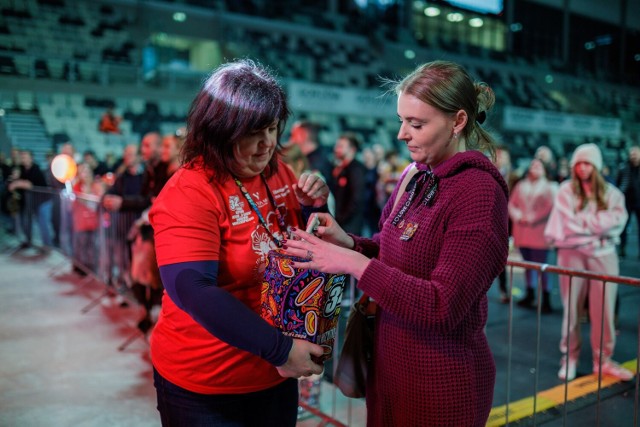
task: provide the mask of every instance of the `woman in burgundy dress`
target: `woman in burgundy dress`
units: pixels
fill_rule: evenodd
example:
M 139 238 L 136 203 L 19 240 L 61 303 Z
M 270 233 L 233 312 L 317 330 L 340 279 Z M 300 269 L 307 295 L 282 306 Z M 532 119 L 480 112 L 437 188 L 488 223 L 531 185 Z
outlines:
M 358 287 L 379 304 L 375 326 L 374 356 L 368 380 L 366 396 L 369 426 L 484 426 L 490 413 L 495 379 L 495 364 L 484 332 L 487 316 L 487 293 L 493 281 L 505 266 L 508 250 L 507 215 L 508 189 L 502 177 L 485 153 L 493 154 L 494 140 L 481 125 L 495 99 L 487 84 L 475 83 L 464 69 L 452 62 L 436 61 L 421 66 L 393 86 L 398 96 L 397 111 L 400 122 L 398 139 L 404 141 L 417 171 L 394 208 L 397 188 L 384 209 L 380 221 L 380 232 L 369 239 L 345 233 L 329 214 L 321 214 L 317 237 L 301 231 L 295 233 L 305 240 L 287 240 L 286 245 L 291 254 L 311 259 L 296 266 L 350 274 L 358 280 Z

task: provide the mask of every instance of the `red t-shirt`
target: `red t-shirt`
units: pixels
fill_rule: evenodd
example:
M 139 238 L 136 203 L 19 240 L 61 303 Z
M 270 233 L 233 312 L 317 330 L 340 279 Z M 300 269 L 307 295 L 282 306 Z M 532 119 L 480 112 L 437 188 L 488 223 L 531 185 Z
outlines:
M 154 202 L 149 216 L 155 235 L 156 255 L 159 266 L 192 261 L 218 261 L 218 285 L 247 305 L 252 310 L 259 314 L 262 279 L 267 253 L 276 246 L 232 178 L 221 184 L 210 180 L 206 172 L 200 169 L 182 169 L 173 175 Z M 245 393 L 262 390 L 273 386 L 284 380 L 273 365 L 252 354 L 229 345 L 212 335 L 186 313 L 175 305 L 165 292 L 162 303 L 162 311 L 151 338 L 151 354 L 153 365 L 164 378 L 181 387 L 194 392 L 205 394 Z M 297 181 L 290 169 L 281 161 L 278 173 L 266 181 L 278 206 L 286 205 L 285 222 L 288 226 L 302 227 L 301 208 L 291 186 Z M 262 180 L 260 176 L 241 181 L 258 206 L 272 233 L 278 238 L 284 238 Z

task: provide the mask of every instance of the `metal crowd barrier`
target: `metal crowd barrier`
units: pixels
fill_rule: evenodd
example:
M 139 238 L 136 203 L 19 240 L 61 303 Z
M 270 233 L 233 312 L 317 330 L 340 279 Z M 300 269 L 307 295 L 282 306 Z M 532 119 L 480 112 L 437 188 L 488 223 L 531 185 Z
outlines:
M 514 282 L 514 271 L 537 271 L 537 289 L 535 329 L 529 337 L 535 344 L 535 352 L 528 360 L 519 362 L 524 365 L 533 365 L 529 373 L 533 374 L 533 388 L 528 398 L 512 401 L 512 385 L 514 380 L 512 371 L 514 346 L 513 342 L 515 326 L 512 298 L 508 308 L 507 333 L 506 366 L 497 366 L 498 373 L 506 374 L 504 384 L 496 383 L 496 393 L 504 393 L 506 404 L 498 407 L 494 406 L 487 426 L 498 426 L 514 424 L 521 425 L 537 425 L 561 414 L 563 425 L 568 425 L 571 416 L 569 409 L 573 402 L 588 399 L 591 403 L 595 394 L 595 416 L 591 425 L 597 426 L 601 425 L 601 407 L 604 391 L 618 386 L 607 397 L 617 394 L 627 393 L 633 387 L 635 395 L 633 409 L 633 414 L 620 414 L 620 425 L 638 425 L 639 392 L 638 385 L 638 364 L 640 353 L 640 313 L 635 305 L 625 309 L 634 309 L 638 314 L 638 319 L 635 323 L 635 355 L 636 359 L 626 362 L 626 367 L 636 373 L 634 380 L 626 384 L 612 377 L 604 377 L 600 374 L 578 376 L 572 381 L 565 380 L 562 384 L 548 389 L 540 389 L 540 368 L 541 352 L 552 348 L 553 354 L 560 356 L 556 341 L 551 343 L 542 341 L 543 317 L 541 309 L 542 303 L 542 273 L 569 277 L 569 299 L 573 288 L 573 278 L 577 277 L 604 283 L 602 301 L 604 310 L 606 286 L 610 284 L 617 284 L 636 289 L 640 287 L 640 279 L 631 277 L 608 275 L 538 263 L 514 260 L 508 260 L 507 265 L 509 294 L 513 296 Z M 598 358 L 602 359 L 603 336 L 600 336 L 600 350 Z M 562 319 L 553 326 L 557 331 L 561 331 Z M 555 377 L 558 366 L 554 366 L 554 371 L 550 374 Z M 499 349 L 493 347 L 494 356 L 498 355 Z M 562 313 L 563 307 L 556 308 Z M 604 322 L 604 315 L 600 328 Z
M 120 293 L 131 285 L 130 270 L 130 242 L 139 214 L 130 212 L 109 212 L 102 208 L 97 197 L 41 188 L 25 191 L 23 210 L 11 217 L 23 236 L 31 231 L 32 241 L 45 247 L 56 245 L 86 277 L 87 281 L 95 280 L 105 285 L 105 293 L 82 309 L 83 313 L 89 311 L 104 295 Z M 575 395 L 571 385 L 577 380 L 590 381 L 596 398 L 594 425 L 600 425 L 602 396 L 605 389 L 615 386 L 616 381 L 599 375 L 595 378 L 580 377 L 570 382 L 566 381 L 551 392 L 540 389 L 540 353 L 551 346 L 557 353 L 557 343 L 542 342 L 541 273 L 581 278 L 619 284 L 625 287 L 640 288 L 640 278 L 613 276 L 537 263 L 509 259 L 507 266 L 509 292 L 523 284 L 518 274 L 530 270 L 538 272 L 538 288 L 535 328 L 531 336 L 535 343 L 535 351 L 525 363 L 533 364 L 533 387 L 529 398 L 512 402 L 513 367 L 514 318 L 513 301 L 509 304 L 506 325 L 506 349 L 497 345 L 491 346 L 495 357 L 506 356 L 506 363 L 496 363 L 498 372 L 494 395 L 504 396 L 505 405 L 494 405 L 487 426 L 518 425 L 535 425 L 549 421 L 547 416 L 541 416 L 552 409 L 556 418 L 561 413 L 563 425 L 567 425 L 569 418 L 568 407 Z M 310 382 L 301 381 L 301 395 L 299 413 L 299 425 L 311 425 L 317 421 L 318 425 L 365 426 L 366 414 L 364 399 L 346 399 L 329 380 L 317 380 Z M 342 335 L 350 302 L 356 299 L 355 281 L 351 281 L 350 288 L 346 290 L 342 307 L 341 326 L 336 337 L 336 349 L 334 361 L 343 339 Z M 638 413 L 640 394 L 637 376 L 624 390 L 634 389 L 633 415 L 626 415 L 630 425 L 638 425 Z M 640 351 L 637 347 L 635 365 L 631 369 L 637 372 Z M 636 331 L 637 344 L 640 343 L 640 313 Z M 561 322 L 553 327 L 560 331 Z M 134 339 L 134 334 L 121 348 Z M 554 366 L 553 377 L 557 373 Z

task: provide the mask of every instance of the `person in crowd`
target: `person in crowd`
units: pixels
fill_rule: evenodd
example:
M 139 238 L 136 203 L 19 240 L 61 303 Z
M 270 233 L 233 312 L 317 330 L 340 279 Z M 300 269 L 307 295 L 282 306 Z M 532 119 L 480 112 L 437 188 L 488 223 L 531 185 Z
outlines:
M 287 144 L 281 151 L 281 157 L 284 162 L 291 168 L 295 176 L 299 177 L 302 173 L 310 171 L 310 166 L 309 162 L 307 158 L 302 152 L 299 145 L 293 144 Z
M 380 233 L 369 239 L 346 233 L 329 214 L 319 213 L 318 237 L 299 230 L 285 244 L 288 254 L 306 259 L 293 263 L 295 267 L 350 274 L 358 280 L 358 288 L 377 303 L 374 332 L 374 351 L 368 376 L 366 397 L 368 426 L 485 426 L 490 412 L 495 378 L 495 365 L 484 331 L 487 318 L 487 293 L 496 277 L 505 265 L 508 253 L 507 209 L 508 188 L 500 173 L 484 153 L 494 151 L 494 138 L 480 125 L 496 99 L 487 84 L 475 83 L 460 65 L 445 61 L 434 61 L 420 66 L 393 87 L 398 95 L 397 112 L 400 121 L 399 140 L 404 141 L 417 170 L 396 204 L 393 195 L 383 210 Z
M 554 154 L 550 147 L 542 145 L 537 148 L 535 152 L 534 157 L 542 161 L 548 174 L 548 179 L 555 181 L 559 181 L 558 170 L 558 165 Z
M 60 248 L 65 255 L 72 255 L 73 251 L 73 234 L 71 206 L 66 198 L 65 183 L 59 181 L 53 178 L 49 184 L 54 190 L 55 194 L 53 198 L 51 217 L 53 229 L 53 245 Z M 75 148 L 71 142 L 67 141 L 59 145 L 57 153 L 67 155 L 76 162 L 76 152 Z
M 624 205 L 624 196 L 620 190 L 605 181 L 600 172 L 603 162 L 601 151 L 596 144 L 588 143 L 576 147 L 571 159 L 572 178 L 560 184 L 544 234 L 550 243 L 557 248 L 557 262 L 559 266 L 573 269 L 584 270 L 615 276 L 619 274 L 619 262 L 616 250 L 616 244 L 627 220 L 628 215 Z M 560 350 L 563 354 L 558 376 L 562 380 L 571 380 L 575 378 L 581 347 L 581 340 L 579 316 L 587 295 L 589 302 L 589 314 L 591 322 L 591 348 L 594 373 L 614 376 L 623 380 L 631 380 L 634 374 L 612 360 L 616 338 L 614 327 L 614 311 L 617 295 L 617 284 L 562 275 L 560 279 L 560 290 L 564 309 L 560 345 Z
M 544 237 L 544 230 L 553 205 L 558 186 L 556 182 L 548 180 L 544 164 L 541 160 L 534 158 L 530 163 L 528 170 L 523 179 L 516 183 L 510 195 L 508 207 L 511 221 L 514 244 L 520 251 L 524 260 L 539 263 L 546 264 L 549 250 L 548 245 Z M 517 304 L 522 307 L 531 307 L 537 304 L 534 290 L 538 282 L 536 270 L 527 269 L 525 276 L 526 294 Z M 541 313 L 548 313 L 552 312 L 547 273 L 542 272 L 540 279 L 542 290 L 542 296 Z
M 511 159 L 511 154 L 507 146 L 503 145 L 496 146 L 495 164 L 508 186 L 510 192 L 519 178 L 518 172 L 514 171 Z M 500 302 L 504 304 L 509 303 L 511 298 L 507 282 L 507 270 L 505 265 L 505 269 L 498 275 L 498 282 L 500 294 Z M 512 236 L 512 222 L 510 217 L 509 220 L 509 236 Z
M 156 132 L 149 132 L 143 136 L 140 146 L 140 154 L 145 163 L 142 179 L 142 184 L 140 192 L 136 194 L 109 194 L 104 197 L 102 202 L 104 207 L 110 211 L 134 214 L 139 218 L 131 229 L 127 238 L 140 249 L 144 247 L 144 252 L 135 253 L 132 247 L 131 289 L 136 299 L 146 311 L 138 322 L 138 328 L 146 334 L 152 326 L 153 322 L 151 316 L 152 308 L 161 304 L 162 288 L 159 278 L 159 273 L 155 264 L 155 253 L 153 253 L 153 231 L 148 222 L 148 210 L 168 179 L 168 165 L 161 160 L 162 152 L 161 135 Z
M 4 229 L 10 234 L 15 234 L 20 227 L 16 228 L 19 223 L 20 204 L 18 199 L 19 195 L 17 190 L 9 191 L 9 183 L 17 179 L 20 175 L 20 150 L 14 146 L 11 150 L 9 158 L 2 162 L 1 166 L 2 176 L 2 190 L 0 197 L 2 220 Z
M 104 177 L 109 171 L 107 164 L 105 162 L 98 159 L 95 152 L 90 149 L 83 152 L 83 163 L 87 164 L 92 168 L 93 176 L 96 178 Z
M 607 182 L 613 185 L 616 185 L 616 179 L 612 174 L 611 167 L 610 169 L 609 165 L 604 164 L 601 173 L 606 182 Z
M 180 156 L 183 140 L 174 134 L 166 134 L 162 140 L 162 146 L 161 159 L 167 166 L 167 174 L 169 178 L 181 165 L 181 161 Z
M 19 207 L 20 228 L 24 234 L 24 240 L 21 244 L 21 248 L 27 248 L 31 246 L 32 242 L 32 219 L 35 214 L 38 219 L 39 230 L 43 245 L 46 247 L 51 247 L 51 235 L 50 226 L 45 220 L 46 216 L 42 209 L 45 194 L 33 192 L 34 187 L 47 187 L 47 183 L 46 178 L 38 165 L 34 162 L 31 150 L 24 149 L 20 151 L 20 166 L 18 176 L 11 180 L 7 187 L 9 191 L 15 191 Z
M 312 170 L 319 172 L 324 179 L 331 185 L 332 173 L 333 167 L 330 160 L 331 156 L 330 152 L 319 142 L 319 125 L 305 120 L 301 120 L 293 124 L 290 133 L 289 143 L 297 144 L 307 158 Z
M 400 154 L 397 150 L 393 149 L 386 152 L 378 165 L 378 173 L 379 177 L 377 195 L 378 193 L 378 202 L 380 207 L 383 208 L 386 204 L 394 190 L 400 178 L 408 163 Z
M 362 234 L 364 223 L 365 198 L 366 193 L 365 182 L 366 170 L 364 166 L 356 157 L 362 143 L 357 135 L 351 132 L 346 132 L 339 136 L 334 147 L 335 166 L 332 173 L 332 192 L 336 201 L 335 217 L 345 231 L 356 234 Z
M 628 159 L 620 168 L 617 175 L 616 184 L 625 196 L 625 205 L 630 217 L 625 226 L 624 230 L 621 235 L 620 248 L 620 257 L 626 257 L 627 237 L 632 214 L 636 216 L 636 226 L 638 233 L 638 258 L 640 258 L 640 145 L 633 145 L 629 148 L 628 155 Z
M 160 316 L 152 335 L 151 352 L 159 409 L 163 425 L 295 426 L 297 417 L 298 385 L 296 378 L 322 373 L 322 367 L 310 359 L 323 353 L 322 347 L 304 340 L 289 338 L 258 315 L 267 252 L 280 246 L 292 227 L 303 227 L 305 218 L 315 211 L 326 210 L 328 186 L 316 173 L 304 173 L 296 180 L 292 171 L 279 157 L 280 140 L 289 112 L 284 91 L 266 69 L 249 59 L 220 65 L 206 80 L 193 102 L 187 121 L 187 137 L 183 147 L 184 165 L 174 174 L 155 201 L 150 212 L 150 221 L 155 233 L 156 254 L 165 291 Z
M 561 156 L 558 161 L 557 177 L 556 178 L 559 183 L 560 183 L 571 177 L 571 169 L 569 165 L 569 161 L 566 156 Z M 554 177 L 549 176 L 548 179 L 554 179 Z
M 108 188 L 102 201 L 103 206 L 110 214 L 110 229 L 106 237 L 111 248 L 108 252 L 110 257 L 107 275 L 109 283 L 113 285 L 118 293 L 120 305 L 127 306 L 126 300 L 121 297 L 127 287 L 131 285 L 130 275 L 131 257 L 130 249 L 127 243 L 127 238 L 129 231 L 141 213 L 136 211 L 121 211 L 113 209 L 113 205 L 104 201 L 113 195 L 122 198 L 138 196 L 142 192 L 143 170 L 138 151 L 138 145 L 130 144 L 124 148 L 122 158 L 122 168 L 116 176 L 114 184 Z
M 100 197 L 104 195 L 104 184 L 94 177 L 91 165 L 84 163 L 79 165 L 77 178 L 73 186 L 73 192 L 77 195 L 71 207 L 72 213 L 73 235 L 74 271 L 84 275 L 90 272 L 96 272 L 97 262 L 97 249 L 96 245 L 97 239 L 96 232 L 99 226 L 99 214 L 98 209 Z
M 364 214 L 364 222 L 365 228 L 364 235 L 370 237 L 378 231 L 378 221 L 381 214 L 381 210 L 377 200 L 377 183 L 379 179 L 378 170 L 378 158 L 372 148 L 366 147 L 363 151 L 363 163 L 365 167 L 365 179 Z
M 299 178 L 304 172 L 318 174 L 326 183 L 326 179 L 317 171 L 312 170 L 307 158 L 302 152 L 300 148 L 297 144 L 288 144 L 281 149 L 281 158 L 285 164 L 291 168 L 297 178 Z M 335 198 L 330 191 L 327 201 L 327 207 L 329 212 L 333 214 L 335 211 Z
M 141 212 L 150 207 L 153 201 L 157 196 L 167 180 L 167 176 L 168 168 L 167 164 L 161 161 L 161 151 L 162 147 L 160 134 L 156 132 L 149 132 L 143 136 L 140 145 L 140 155 L 144 163 L 144 167 L 142 188 L 139 194 L 122 196 L 112 194 L 105 197 L 102 204 L 108 209 L 114 211 L 120 210 Z
M 103 114 L 100 120 L 99 125 L 99 131 L 103 133 L 121 134 L 120 125 L 122 119 L 120 116 L 116 115 L 112 106 L 109 106 Z

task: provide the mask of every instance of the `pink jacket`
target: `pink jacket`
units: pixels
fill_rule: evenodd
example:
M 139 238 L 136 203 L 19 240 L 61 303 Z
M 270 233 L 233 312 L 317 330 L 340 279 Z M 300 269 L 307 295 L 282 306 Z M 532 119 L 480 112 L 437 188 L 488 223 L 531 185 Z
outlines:
M 555 200 L 553 209 L 545 230 L 544 234 L 552 246 L 559 248 L 572 248 L 594 257 L 615 253 L 615 245 L 620 241 L 619 237 L 628 219 L 624 196 L 615 186 L 608 184 L 605 195 L 608 208 L 605 210 L 597 211 L 596 203 L 592 201 L 583 210 L 578 210 L 579 199 L 573 192 L 570 179 L 561 184 Z
M 512 232 L 515 246 L 534 249 L 545 249 L 549 246 L 544 236 L 544 230 L 553 206 L 555 196 L 558 190 L 558 184 L 541 177 L 536 182 L 526 178 L 517 183 L 511 192 L 508 205 L 508 210 L 512 223 Z

